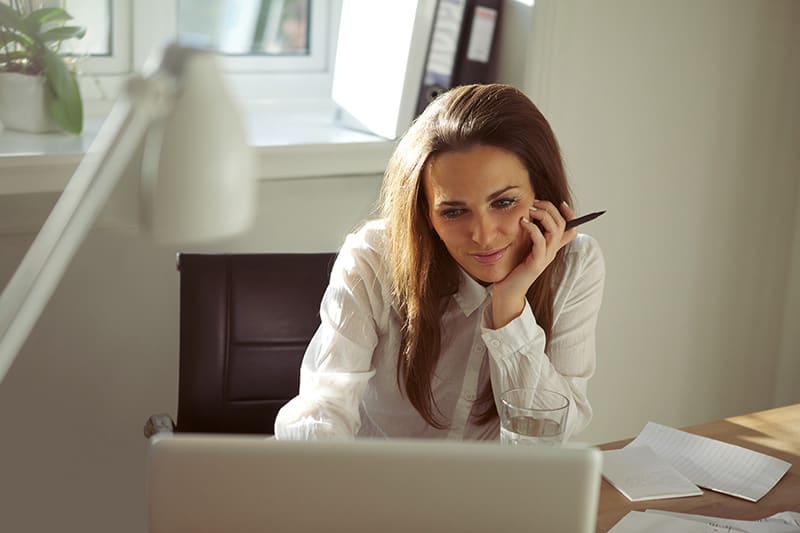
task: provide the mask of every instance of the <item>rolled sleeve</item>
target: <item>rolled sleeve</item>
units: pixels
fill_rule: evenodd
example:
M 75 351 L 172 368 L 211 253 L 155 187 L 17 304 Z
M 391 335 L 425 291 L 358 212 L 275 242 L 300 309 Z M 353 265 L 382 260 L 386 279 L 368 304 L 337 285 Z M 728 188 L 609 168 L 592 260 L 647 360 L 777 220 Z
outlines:
M 359 407 L 369 381 L 375 374 L 372 364 L 372 358 L 379 336 L 376 318 L 385 315 L 385 296 L 377 282 L 369 249 L 347 247 L 347 240 L 335 263 L 320 309 L 321 323 L 305 352 L 301 366 L 299 394 L 279 411 L 275 424 L 276 439 L 297 440 L 335 438 L 354 438 L 361 425 Z
M 481 333 L 490 355 L 490 373 L 496 404 L 500 408 L 499 397 L 504 391 L 520 387 L 554 390 L 566 396 L 571 402 L 565 431 L 568 438 L 582 431 L 592 419 L 592 410 L 587 394 L 588 379 L 594 374 L 596 363 L 595 330 L 602 296 L 605 273 L 603 258 L 597 243 L 588 236 L 581 236 L 570 249 L 567 256 L 567 266 L 554 306 L 556 312 L 549 344 L 542 329 L 538 324 L 527 301 L 521 315 L 497 330 L 488 328 L 490 307 L 485 310 Z

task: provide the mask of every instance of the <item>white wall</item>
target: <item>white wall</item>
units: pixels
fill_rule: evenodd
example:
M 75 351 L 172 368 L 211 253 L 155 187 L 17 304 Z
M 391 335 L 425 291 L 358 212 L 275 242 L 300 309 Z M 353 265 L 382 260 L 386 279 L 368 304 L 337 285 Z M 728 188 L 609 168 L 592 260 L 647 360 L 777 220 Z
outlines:
M 609 212 L 585 229 L 600 239 L 607 258 L 608 280 L 599 329 L 599 369 L 590 387 L 597 418 L 584 438 L 597 442 L 633 435 L 648 418 L 678 426 L 800 400 L 797 326 L 800 315 L 800 164 L 795 153 L 798 145 L 798 41 L 800 3 L 715 0 L 670 2 L 538 0 L 536 20 L 515 19 L 532 28 L 517 45 L 527 54 L 509 54 L 519 67 L 505 78 L 521 83 L 549 117 L 563 145 L 580 211 L 603 208 Z M 140 427 L 152 412 L 174 412 L 176 399 L 177 285 L 173 250 L 160 250 L 136 238 L 99 228 L 86 241 L 0 390 L 0 529 L 4 531 L 143 532 L 144 439 Z M 347 230 L 368 213 L 380 187 L 378 176 L 264 182 L 257 230 L 226 246 L 225 250 L 334 250 Z M 0 283 L 5 283 L 21 258 L 52 198 L 44 196 L 0 196 Z
M 636 433 L 648 419 L 678 426 L 770 407 L 780 384 L 780 403 L 800 402 L 800 351 L 797 340 L 798 308 L 798 195 L 800 191 L 799 131 L 800 2 L 786 1 L 765 2 L 680 0 L 671 2 L 540 0 L 536 4 L 531 56 L 523 73 L 525 87 L 549 118 L 561 142 L 580 212 L 604 208 L 609 212 L 585 230 L 600 239 L 606 256 L 608 278 L 599 328 L 598 371 L 589 388 L 597 416 L 584 438 L 601 442 Z
M 781 340 L 776 372 L 776 384 L 774 394 L 774 404 L 779 405 L 786 405 L 798 402 L 798 395 L 800 395 L 800 328 L 800 274 L 800 219 L 800 186 L 798 188 L 795 212 L 794 237 L 791 246 L 792 250 L 787 278 L 787 282 Z M 796 152 L 795 156 L 800 158 L 800 152 Z M 795 123 L 795 129 L 799 124 Z

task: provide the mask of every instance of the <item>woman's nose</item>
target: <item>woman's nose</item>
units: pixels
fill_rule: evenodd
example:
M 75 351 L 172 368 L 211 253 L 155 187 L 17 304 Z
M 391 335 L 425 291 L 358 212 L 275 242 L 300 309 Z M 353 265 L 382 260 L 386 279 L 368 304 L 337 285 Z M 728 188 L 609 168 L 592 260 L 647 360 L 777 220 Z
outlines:
M 472 238 L 474 242 L 482 246 L 487 246 L 492 243 L 496 230 L 496 226 L 492 217 L 484 214 L 477 214 L 472 218 L 474 218 L 472 226 Z

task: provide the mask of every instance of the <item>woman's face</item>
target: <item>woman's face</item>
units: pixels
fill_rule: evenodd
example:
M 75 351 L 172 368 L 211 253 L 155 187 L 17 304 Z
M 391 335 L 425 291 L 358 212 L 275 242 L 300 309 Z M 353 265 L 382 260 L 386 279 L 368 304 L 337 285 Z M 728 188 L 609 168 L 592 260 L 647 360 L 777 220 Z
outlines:
M 455 261 L 472 277 L 484 285 L 503 280 L 521 261 L 531 248 L 530 238 L 520 225 L 520 218 L 529 216 L 529 207 L 533 205 L 534 195 L 527 170 L 516 155 L 501 148 L 484 145 L 478 145 L 465 151 L 447 152 L 437 155 L 427 164 L 423 174 L 423 186 L 428 202 L 429 216 L 432 226 Z

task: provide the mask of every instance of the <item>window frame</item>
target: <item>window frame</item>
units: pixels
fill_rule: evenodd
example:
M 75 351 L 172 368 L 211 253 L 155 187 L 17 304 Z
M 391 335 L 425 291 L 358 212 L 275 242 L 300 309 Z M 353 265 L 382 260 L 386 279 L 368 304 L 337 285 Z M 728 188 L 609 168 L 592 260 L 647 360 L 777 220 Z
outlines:
M 87 75 L 100 75 L 125 74 L 131 72 L 131 24 L 124 21 L 131 20 L 131 12 L 132 0 L 107 0 L 110 8 L 111 17 L 110 26 L 110 41 L 111 51 L 110 55 L 80 57 L 79 62 L 79 73 Z M 67 3 L 67 10 L 69 13 L 69 7 Z
M 219 55 L 221 68 L 231 82 L 236 93 L 243 97 L 260 99 L 285 98 L 295 95 L 302 97 L 329 97 L 335 44 L 335 37 L 342 0 L 312 0 L 310 25 L 310 56 L 271 56 L 235 57 Z M 178 0 L 136 0 L 132 5 L 133 70 L 137 72 L 143 70 L 148 59 L 156 48 L 155 43 L 173 42 L 177 36 Z M 155 25 L 150 15 L 155 9 L 161 14 Z
M 221 63 L 223 71 L 233 73 L 253 73 L 270 72 L 275 73 L 284 72 L 307 73 L 324 72 L 328 67 L 328 57 L 326 44 L 330 30 L 330 2 L 325 0 L 310 0 L 309 25 L 309 55 L 263 56 L 243 56 L 221 55 Z
M 338 25 L 342 0 L 311 0 L 309 31 L 310 56 L 269 56 L 235 57 L 219 55 L 220 65 L 235 96 L 245 100 L 308 99 L 330 100 Z M 79 81 L 82 93 L 89 108 L 102 112 L 108 102 L 116 99 L 123 89 L 127 80 L 132 74 L 147 71 L 160 46 L 177 39 L 178 0 L 110 0 L 112 8 L 112 56 L 88 57 L 81 61 Z

